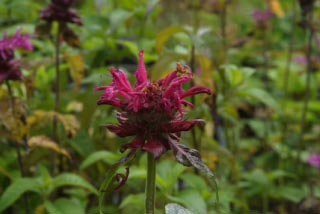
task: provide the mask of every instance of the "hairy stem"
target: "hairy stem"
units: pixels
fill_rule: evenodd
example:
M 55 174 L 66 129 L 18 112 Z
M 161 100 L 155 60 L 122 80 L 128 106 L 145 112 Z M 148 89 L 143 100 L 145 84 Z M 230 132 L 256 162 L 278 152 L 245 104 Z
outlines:
M 155 212 L 155 184 L 156 166 L 156 161 L 152 153 L 147 153 L 147 174 L 146 187 L 145 191 L 146 193 L 145 202 L 145 206 L 146 214 L 154 214 Z

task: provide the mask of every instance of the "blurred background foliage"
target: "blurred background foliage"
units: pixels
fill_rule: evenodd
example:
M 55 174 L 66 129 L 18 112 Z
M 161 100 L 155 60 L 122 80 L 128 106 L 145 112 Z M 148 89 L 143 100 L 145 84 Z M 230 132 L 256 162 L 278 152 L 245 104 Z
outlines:
M 22 62 L 24 79 L 12 83 L 16 108 L 20 110 L 16 119 L 9 115 L 8 93 L 5 85 L 0 85 L 0 212 L 5 213 L 67 214 L 98 213 L 98 189 L 104 179 L 107 169 L 121 157 L 119 147 L 130 139 L 118 138 L 100 125 L 116 122 L 115 112 L 108 106 L 95 106 L 100 93 L 92 91 L 94 87 L 108 84 L 111 79 L 107 69 L 112 66 L 123 69 L 132 81 L 136 70 L 138 50 L 144 49 L 146 66 L 151 79 L 156 80 L 174 69 L 176 61 L 188 65 L 194 73 L 194 84 L 208 86 L 214 91 L 213 96 L 198 96 L 191 100 L 197 107 L 185 117 L 190 118 L 205 118 L 206 126 L 198 126 L 192 132 L 183 134 L 181 142 L 199 150 L 204 161 L 215 173 L 218 179 L 220 202 L 215 200 L 215 190 L 205 176 L 191 168 L 187 168 L 176 163 L 170 152 L 158 160 L 156 184 L 157 188 L 156 203 L 157 213 L 164 213 L 165 204 L 177 203 L 197 214 L 250 214 L 319 213 L 320 207 L 319 168 L 310 166 L 306 160 L 312 154 L 320 150 L 320 60 L 320 35 L 319 30 L 320 2 L 316 1 L 313 13 L 313 22 L 312 58 L 309 71 L 306 61 L 308 30 L 299 24 L 302 17 L 298 2 L 293 0 L 229 0 L 183 0 L 179 1 L 159 0 L 77 0 L 74 5 L 83 22 L 83 26 L 70 26 L 79 37 L 79 48 L 74 48 L 62 43 L 60 52 L 61 88 L 62 94 L 58 112 L 54 112 L 54 37 L 51 33 L 41 37 L 34 31 L 39 22 L 39 10 L 50 1 L 40 0 L 0 0 L 0 30 L 12 35 L 18 26 L 26 33 L 30 33 L 34 51 L 28 52 L 19 51 L 18 56 Z M 103 208 L 105 213 L 143 213 L 146 157 L 142 155 L 131 164 L 128 182 L 119 190 L 111 193 L 106 200 Z M 272 11 L 273 17 L 260 23 L 252 14 L 255 9 Z M 58 118 L 59 143 L 50 138 L 53 118 Z M 22 177 L 19 170 L 14 142 L 19 142 L 24 172 Z M 56 154 L 55 161 L 59 169 L 51 169 L 52 153 Z

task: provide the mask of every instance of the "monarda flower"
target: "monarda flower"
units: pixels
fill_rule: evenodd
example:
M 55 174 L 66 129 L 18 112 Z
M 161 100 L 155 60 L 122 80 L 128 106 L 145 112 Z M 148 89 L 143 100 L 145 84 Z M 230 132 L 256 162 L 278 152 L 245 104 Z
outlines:
M 12 37 L 10 37 L 5 33 L 3 37 L 0 41 L 0 83 L 1 83 L 6 80 L 17 80 L 22 78 L 22 73 L 21 73 L 19 60 L 15 59 L 14 55 L 14 51 L 16 48 L 20 48 L 28 50 L 32 50 L 32 45 L 30 41 L 29 40 L 29 36 L 27 35 L 23 35 L 20 33 L 20 29 L 18 29 Z
M 74 0 L 51 0 L 51 3 L 45 8 L 40 11 L 40 18 L 50 23 L 54 21 L 56 21 L 66 23 L 68 22 L 77 24 L 78 25 L 82 25 L 82 22 L 76 11 L 74 9 L 70 8 L 71 6 L 74 2 Z
M 71 7 L 75 0 L 51 0 L 51 3 L 46 7 L 40 11 L 40 19 L 45 20 L 45 23 L 42 23 L 36 26 L 36 33 L 41 36 L 49 34 L 51 30 L 52 24 L 55 21 L 59 23 L 59 27 L 60 41 L 64 40 L 69 46 L 74 47 L 78 47 L 80 42 L 78 37 L 76 33 L 72 29 L 68 27 L 67 23 L 73 23 L 78 25 L 82 25 L 81 19 L 75 10 L 71 8 Z
M 267 22 L 275 15 L 268 9 L 264 10 L 264 11 L 257 9 L 255 9 L 252 13 L 252 17 L 254 18 L 256 22 L 256 26 L 259 28 L 266 28 L 267 24 Z
M 197 124 L 204 121 L 200 119 L 194 119 L 188 120 L 184 118 L 183 105 L 194 107 L 192 103 L 188 102 L 185 98 L 192 95 L 203 93 L 210 94 L 210 89 L 202 86 L 195 86 L 187 90 L 183 90 L 182 85 L 191 80 L 193 74 L 178 62 L 176 69 L 170 73 L 164 78 L 154 82 L 148 80 L 143 58 L 143 51 L 139 51 L 139 58 L 138 67 L 135 73 L 136 82 L 134 86 L 131 85 L 125 73 L 119 69 L 111 68 L 112 82 L 108 85 L 95 88 L 95 90 L 103 90 L 103 93 L 97 102 L 98 105 L 104 104 L 111 105 L 119 109 L 116 113 L 119 124 L 109 124 L 103 125 L 110 131 L 121 137 L 134 136 L 133 140 L 126 144 L 122 145 L 120 151 L 123 152 L 128 149 L 132 151 L 140 149 L 149 153 L 153 154 L 156 159 L 167 151 L 171 149 L 179 162 L 187 166 L 194 165 L 194 161 L 200 160 L 198 150 L 190 149 L 179 143 L 181 132 L 190 130 Z

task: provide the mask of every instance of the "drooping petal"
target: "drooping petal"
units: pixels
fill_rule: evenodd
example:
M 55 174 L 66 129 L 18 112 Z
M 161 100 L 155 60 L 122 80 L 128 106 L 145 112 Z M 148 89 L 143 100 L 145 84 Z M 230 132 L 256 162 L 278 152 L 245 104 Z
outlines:
M 136 127 L 135 127 L 128 125 L 122 125 L 106 124 L 102 126 L 106 127 L 109 131 L 110 131 L 117 135 L 121 137 L 133 136 L 133 135 L 137 134 L 138 131 L 137 131 Z
M 181 87 L 182 83 L 188 82 L 191 79 L 188 77 L 180 77 L 175 79 L 174 79 L 165 91 L 164 96 L 165 98 L 170 97 L 173 93 L 178 92 L 180 93 L 181 91 Z
M 188 131 L 193 128 L 196 124 L 203 122 L 204 122 L 203 120 L 199 119 L 192 119 L 194 120 L 189 120 L 175 121 L 165 124 L 161 126 L 160 127 L 160 131 L 170 133 L 175 133 L 183 131 Z
M 124 107 L 124 102 L 122 102 L 119 98 L 115 97 L 110 97 L 110 95 L 106 93 L 102 94 L 97 102 L 98 105 L 104 104 L 111 105 L 115 107 L 122 108 Z
M 178 71 L 174 70 L 165 77 L 164 78 L 157 81 L 157 83 L 161 86 L 162 86 L 163 89 L 166 89 L 167 87 L 171 82 L 171 81 L 177 77 L 177 72 Z
M 141 50 L 140 49 L 139 55 L 139 59 L 137 71 L 135 72 L 136 82 L 135 86 L 137 87 L 138 86 L 146 82 L 147 82 L 147 74 L 145 66 L 143 56 L 143 52 L 145 51 Z
M 185 100 L 181 100 L 180 102 L 181 104 L 189 106 L 190 106 L 193 110 L 194 106 L 192 103 Z
M 139 135 L 135 138 L 129 143 L 125 144 L 121 146 L 120 151 L 121 152 L 123 153 L 126 149 L 130 148 L 131 149 L 135 149 L 142 148 L 145 142 L 145 138 Z
M 182 93 L 181 98 L 182 98 L 193 95 L 203 93 L 209 94 L 209 95 L 211 94 L 211 90 L 209 88 L 202 86 L 193 86 L 193 87 Z

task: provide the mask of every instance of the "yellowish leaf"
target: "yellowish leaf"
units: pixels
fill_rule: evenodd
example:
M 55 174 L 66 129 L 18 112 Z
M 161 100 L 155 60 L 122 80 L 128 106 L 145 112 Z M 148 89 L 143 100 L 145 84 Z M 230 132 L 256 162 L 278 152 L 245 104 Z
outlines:
M 279 0 L 268 0 L 268 4 L 271 11 L 278 17 L 282 17 L 284 16 L 284 12 L 280 3 Z
M 5 98 L 5 99 L 0 100 L 0 130 L 1 136 L 4 136 L 5 138 L 14 140 L 18 142 L 20 142 L 23 136 L 27 133 L 27 129 L 25 121 L 25 106 L 23 102 L 22 102 L 18 99 L 14 99 L 13 106 L 11 106 L 11 102 L 9 98 Z M 12 111 L 12 108 L 14 108 L 14 111 Z
M 32 115 L 30 115 L 27 119 L 27 123 L 29 127 L 36 125 L 34 124 L 39 124 L 43 123 L 43 119 L 48 119 L 52 121 L 55 118 L 63 125 L 64 129 L 68 136 L 68 137 L 72 137 L 76 135 L 76 133 L 80 127 L 80 125 L 78 121 L 74 115 L 70 114 L 62 114 L 52 111 L 35 110 Z
M 70 75 L 74 82 L 74 89 L 77 90 L 79 89 L 79 86 L 82 79 L 83 79 L 85 67 L 82 56 L 78 54 L 73 54 L 75 55 L 66 55 L 65 58 L 67 61 L 69 65 L 70 71 Z
M 81 112 L 83 109 L 83 103 L 79 102 L 74 100 L 74 101 L 69 102 L 67 106 L 67 111 L 70 112 Z
M 55 142 L 46 136 L 41 135 L 39 136 L 35 136 L 31 137 L 28 141 L 28 146 L 31 148 L 36 147 L 40 147 L 50 149 L 67 157 L 70 159 L 71 159 L 71 156 L 69 152 L 61 146 L 59 145 Z
M 200 70 L 201 68 L 201 72 L 199 75 L 195 75 L 195 80 L 201 82 L 198 84 L 204 85 L 212 89 L 214 88 L 213 75 L 213 65 L 210 59 L 204 55 L 202 54 L 197 54 L 197 60 L 199 64 Z M 194 70 L 193 72 L 195 72 Z

